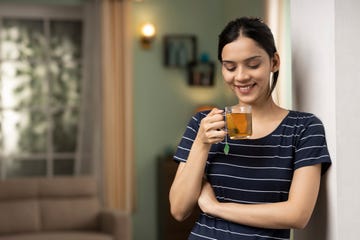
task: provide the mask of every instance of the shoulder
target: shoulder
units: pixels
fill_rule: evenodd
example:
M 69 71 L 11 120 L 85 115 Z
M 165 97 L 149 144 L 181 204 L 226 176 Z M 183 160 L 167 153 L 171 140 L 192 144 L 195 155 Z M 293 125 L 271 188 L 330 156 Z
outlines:
M 305 125 L 314 124 L 321 124 L 322 126 L 322 122 L 315 114 L 307 112 L 295 111 L 292 110 L 289 112 L 288 119 L 291 121 L 301 124 Z
M 321 163 L 322 165 L 322 175 L 327 170 L 331 163 L 331 161 L 327 146 L 326 136 L 324 127 L 322 122 L 315 114 L 306 112 L 292 111 L 291 114 L 293 121 L 296 121 L 296 126 L 299 126 L 297 130 L 294 144 L 295 150 L 295 170 L 301 167 L 313 165 Z
M 198 123 L 200 123 L 202 119 L 206 117 L 210 111 L 211 110 L 207 110 L 205 111 L 200 111 L 194 114 L 191 119 L 190 121 Z
M 210 110 L 205 110 L 207 111 L 200 111 L 195 114 L 195 116 L 197 116 L 202 119 L 203 118 L 207 116 L 209 114 Z
M 185 133 L 186 135 L 189 131 L 190 132 L 196 133 L 200 125 L 201 120 L 205 117 L 207 116 L 210 111 L 199 111 L 201 112 L 196 112 L 190 119 L 188 122 L 187 127 L 187 131 Z
M 290 125 L 296 126 L 297 132 L 297 133 L 301 138 L 305 135 L 316 135 L 325 136 L 325 131 L 324 126 L 322 122 L 319 117 L 312 113 L 307 112 L 295 111 L 290 111 L 288 118 L 289 124 Z

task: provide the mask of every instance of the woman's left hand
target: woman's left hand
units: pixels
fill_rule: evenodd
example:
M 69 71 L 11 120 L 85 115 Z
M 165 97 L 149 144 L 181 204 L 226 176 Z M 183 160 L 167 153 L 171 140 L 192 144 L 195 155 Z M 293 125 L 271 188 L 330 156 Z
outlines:
M 201 210 L 205 213 L 212 215 L 214 214 L 214 210 L 218 203 L 219 203 L 211 186 L 209 182 L 205 181 L 204 181 L 200 195 L 198 199 L 198 204 Z

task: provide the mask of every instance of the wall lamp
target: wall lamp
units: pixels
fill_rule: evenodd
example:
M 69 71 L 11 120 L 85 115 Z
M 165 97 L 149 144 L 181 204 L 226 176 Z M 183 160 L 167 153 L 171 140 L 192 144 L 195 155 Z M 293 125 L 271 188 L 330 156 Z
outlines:
M 153 40 L 155 37 L 156 31 L 155 26 L 151 23 L 145 23 L 141 28 L 141 44 L 144 49 L 149 49 Z

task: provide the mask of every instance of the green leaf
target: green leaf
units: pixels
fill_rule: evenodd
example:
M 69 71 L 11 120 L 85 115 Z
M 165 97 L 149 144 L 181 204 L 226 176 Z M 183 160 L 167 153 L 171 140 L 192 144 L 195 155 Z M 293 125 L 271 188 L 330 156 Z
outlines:
M 224 149 L 225 156 L 226 155 L 228 155 L 230 148 L 228 144 L 226 142 Z

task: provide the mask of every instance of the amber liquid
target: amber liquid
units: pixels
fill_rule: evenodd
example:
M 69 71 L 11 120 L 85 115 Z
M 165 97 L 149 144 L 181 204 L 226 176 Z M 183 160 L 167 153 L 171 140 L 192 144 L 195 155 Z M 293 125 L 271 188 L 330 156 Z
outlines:
M 251 113 L 227 113 L 226 116 L 227 129 L 230 139 L 242 139 L 250 137 L 252 134 L 252 117 Z

